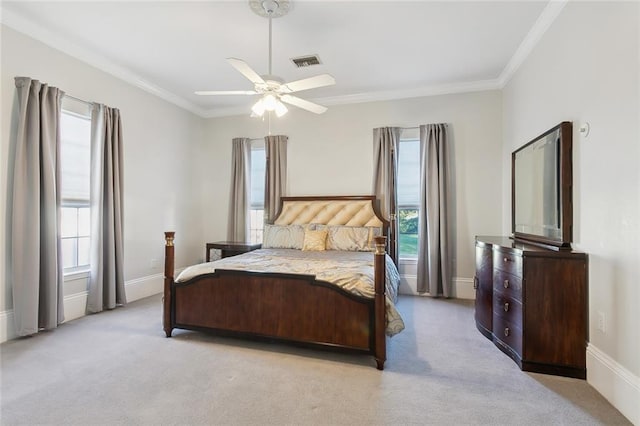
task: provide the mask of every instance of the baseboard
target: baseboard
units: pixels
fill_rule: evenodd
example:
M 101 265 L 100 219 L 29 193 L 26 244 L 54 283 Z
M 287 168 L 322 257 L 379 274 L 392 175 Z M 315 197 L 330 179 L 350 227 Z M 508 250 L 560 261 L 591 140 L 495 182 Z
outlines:
M 64 297 L 64 314 L 65 318 L 64 322 L 68 322 L 86 315 L 86 306 L 87 302 L 88 292 L 84 291 L 84 292 L 74 294 Z
M 13 310 L 6 311 L 0 312 L 0 343 L 10 340 L 16 337 Z
M 64 306 L 65 318 L 64 323 L 81 317 L 86 315 L 86 311 L 87 291 L 70 295 L 64 297 Z M 0 312 L 0 343 L 13 339 L 18 337 L 15 331 L 14 315 L 13 310 Z
M 616 408 L 634 424 L 640 425 L 640 392 L 640 378 L 629 371 L 605 353 L 590 343 L 588 343 L 586 355 L 587 367 L 587 382 L 592 386 L 601 394 Z
M 475 300 L 475 290 L 473 286 L 473 278 L 465 278 L 455 277 L 454 280 L 455 297 L 459 299 Z
M 475 300 L 475 290 L 473 287 L 473 279 L 468 278 L 454 277 L 453 282 L 453 297 L 459 299 L 466 299 Z M 429 293 L 417 293 L 417 276 L 414 275 L 402 274 L 399 290 L 399 294 L 404 294 L 418 296 L 425 296 Z
M 417 292 L 417 277 L 414 275 L 408 275 L 404 274 L 400 276 L 400 284 L 398 290 L 399 294 L 414 295 L 419 295 Z
M 155 274 L 131 280 L 125 282 L 125 291 L 128 303 L 163 292 L 164 274 Z M 77 319 L 86 315 L 87 291 L 76 293 L 64 297 L 64 302 L 65 322 Z M 0 343 L 13 339 L 17 337 L 15 330 L 14 315 L 13 310 L 0 312 Z M 176 269 L 176 276 L 180 271 L 184 268 Z
M 125 291 L 127 299 L 127 302 L 131 302 L 163 292 L 164 278 L 164 274 L 156 274 L 147 276 L 125 282 Z

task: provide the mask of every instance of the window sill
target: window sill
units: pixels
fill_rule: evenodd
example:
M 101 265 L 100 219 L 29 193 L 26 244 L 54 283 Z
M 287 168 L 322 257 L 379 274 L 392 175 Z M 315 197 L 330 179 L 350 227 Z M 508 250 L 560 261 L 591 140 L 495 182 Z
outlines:
M 401 258 L 403 257 L 399 258 L 399 264 L 408 265 L 413 265 L 417 264 L 417 258 Z
M 65 272 L 63 273 L 64 281 L 70 281 L 80 279 L 85 279 L 89 278 L 90 274 L 90 269 L 86 268 L 88 269 L 72 270 L 74 271 Z

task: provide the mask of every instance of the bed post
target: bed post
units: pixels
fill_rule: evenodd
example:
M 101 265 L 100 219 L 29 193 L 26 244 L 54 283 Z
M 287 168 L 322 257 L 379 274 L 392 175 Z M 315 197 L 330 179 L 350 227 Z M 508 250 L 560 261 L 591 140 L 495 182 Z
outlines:
M 164 272 L 164 286 L 163 309 L 163 325 L 166 337 L 171 337 L 173 327 L 172 326 L 172 285 L 174 277 L 174 238 L 175 232 L 165 232 L 165 259 L 164 263 L 165 267 Z
M 386 236 L 375 237 L 374 267 L 375 305 L 375 344 L 374 355 L 378 369 L 382 371 L 386 360 L 386 298 L 385 293 L 386 263 L 386 255 L 385 251 L 386 241 Z

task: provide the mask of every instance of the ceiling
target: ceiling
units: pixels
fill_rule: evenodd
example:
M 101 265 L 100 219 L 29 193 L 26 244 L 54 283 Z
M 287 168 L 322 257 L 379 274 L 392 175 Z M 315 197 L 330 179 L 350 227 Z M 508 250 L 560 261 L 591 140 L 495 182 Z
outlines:
M 502 86 L 553 20 L 564 3 L 552 1 L 323 1 L 291 0 L 289 14 L 273 20 L 273 73 L 288 82 L 328 72 L 336 78 L 336 85 L 297 93 L 300 97 L 329 106 L 339 104 L 498 88 Z M 254 87 L 224 59 L 231 57 L 243 59 L 260 74 L 268 73 L 268 19 L 255 15 L 246 0 L 208 1 L 95 1 L 75 2 L 53 1 L 3 1 L 1 18 L 3 23 L 204 117 L 247 114 L 257 96 L 197 96 L 192 93 L 197 90 L 250 90 Z M 318 54 L 323 64 L 298 69 L 289 58 Z

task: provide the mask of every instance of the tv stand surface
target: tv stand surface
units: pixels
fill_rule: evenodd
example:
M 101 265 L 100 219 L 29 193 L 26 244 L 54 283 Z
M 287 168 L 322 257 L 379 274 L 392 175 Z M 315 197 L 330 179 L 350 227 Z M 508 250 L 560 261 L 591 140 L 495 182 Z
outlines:
M 588 258 L 586 254 L 569 250 L 552 250 L 508 237 L 490 237 L 478 236 L 476 240 L 476 274 L 473 281 L 476 292 L 476 326 L 481 333 L 494 342 L 496 346 L 515 361 L 522 370 L 586 379 L 587 311 L 588 297 L 587 292 Z

